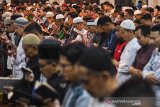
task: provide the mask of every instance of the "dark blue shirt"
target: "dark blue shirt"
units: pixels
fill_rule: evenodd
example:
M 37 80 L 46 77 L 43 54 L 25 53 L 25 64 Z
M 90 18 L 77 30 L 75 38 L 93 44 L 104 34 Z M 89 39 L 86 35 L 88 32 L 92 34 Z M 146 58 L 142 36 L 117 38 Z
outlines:
M 106 40 L 106 47 L 108 47 L 108 49 L 111 53 L 112 57 L 116 46 L 117 38 L 116 33 L 116 29 L 115 29 L 111 31 L 111 33 L 110 31 Z

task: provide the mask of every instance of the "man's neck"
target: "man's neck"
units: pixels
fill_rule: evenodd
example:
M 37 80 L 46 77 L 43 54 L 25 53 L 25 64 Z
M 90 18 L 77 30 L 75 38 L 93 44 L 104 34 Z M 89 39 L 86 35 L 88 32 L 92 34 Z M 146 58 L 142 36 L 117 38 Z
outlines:
M 135 36 L 134 35 L 130 35 L 130 37 L 128 41 L 128 42 L 135 38 Z

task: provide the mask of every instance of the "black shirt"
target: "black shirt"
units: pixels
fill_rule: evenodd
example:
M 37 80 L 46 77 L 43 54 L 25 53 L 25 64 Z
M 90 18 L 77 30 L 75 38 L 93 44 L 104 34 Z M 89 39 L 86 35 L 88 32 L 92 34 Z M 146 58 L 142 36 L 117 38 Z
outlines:
M 35 78 L 35 80 L 40 80 L 40 73 L 41 75 L 38 62 L 38 55 L 35 56 L 29 59 L 28 63 L 27 64 L 28 67 L 33 71 Z
M 57 73 L 55 74 L 53 74 L 50 79 L 47 80 L 47 81 L 52 87 L 56 89 L 60 96 L 59 95 L 60 102 L 61 104 L 63 100 L 67 90 L 68 86 L 67 82 L 65 81 L 63 75 L 59 73 L 60 74 Z

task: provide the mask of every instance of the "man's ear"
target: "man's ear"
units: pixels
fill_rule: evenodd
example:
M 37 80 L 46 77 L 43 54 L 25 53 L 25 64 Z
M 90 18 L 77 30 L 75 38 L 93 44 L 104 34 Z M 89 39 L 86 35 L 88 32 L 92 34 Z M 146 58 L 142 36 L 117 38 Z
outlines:
M 101 75 L 102 79 L 108 79 L 110 75 L 107 71 L 102 71 Z
M 32 47 L 35 51 L 38 47 L 36 46 L 32 46 Z
M 53 64 L 52 62 L 52 66 L 55 67 L 58 65 L 54 63 Z

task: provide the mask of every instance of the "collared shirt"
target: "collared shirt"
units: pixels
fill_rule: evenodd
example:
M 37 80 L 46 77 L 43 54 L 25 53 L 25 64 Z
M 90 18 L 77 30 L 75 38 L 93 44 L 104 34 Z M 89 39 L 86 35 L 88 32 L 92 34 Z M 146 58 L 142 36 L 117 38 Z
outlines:
M 148 62 L 151 57 L 152 53 L 155 48 L 155 46 L 151 45 L 146 45 L 148 46 L 143 46 L 138 52 L 134 62 L 133 65 L 133 67 L 137 68 L 135 69 L 143 70 L 144 67 Z
M 89 101 L 92 97 L 90 95 L 82 86 L 83 85 L 78 84 L 74 85 L 76 84 L 72 84 L 69 88 L 66 94 L 64 99 L 63 104 L 62 106 L 65 107 L 87 107 L 89 105 Z
M 156 48 L 153 52 L 151 57 L 149 61 L 144 68 L 142 72 L 143 79 L 144 77 L 145 79 L 147 75 L 151 75 L 151 74 L 155 75 L 155 76 L 159 81 L 160 79 L 160 55 L 159 48 Z M 153 85 L 153 88 L 155 92 L 156 97 L 159 98 L 160 94 L 160 86 L 158 85 Z
M 148 75 L 153 74 L 157 77 L 156 78 L 160 80 L 160 55 L 159 48 L 156 48 L 153 52 L 151 57 L 149 61 L 146 65 L 143 70 L 142 75 L 144 78 Z
M 118 72 L 128 73 L 129 68 L 133 63 L 137 54 L 138 51 L 141 47 L 138 42 L 137 39 L 138 38 L 133 38 L 133 39 L 129 41 L 124 49 L 124 51 L 123 51 L 121 56 L 120 59 L 118 70 Z

